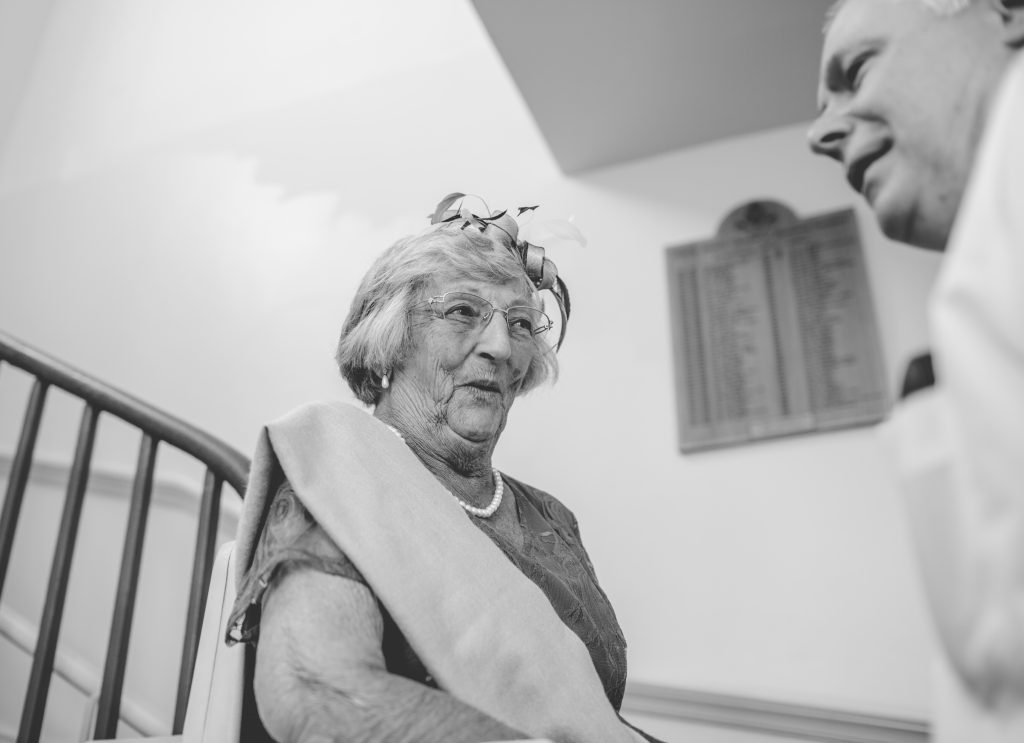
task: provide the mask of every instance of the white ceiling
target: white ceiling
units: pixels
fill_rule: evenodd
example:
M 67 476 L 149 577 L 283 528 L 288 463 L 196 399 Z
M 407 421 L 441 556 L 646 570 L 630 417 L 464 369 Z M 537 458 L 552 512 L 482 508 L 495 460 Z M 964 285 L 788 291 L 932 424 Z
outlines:
M 815 111 L 815 84 L 825 12 L 833 0 L 471 0 L 563 171 L 571 174 L 719 139 L 811 120 Z

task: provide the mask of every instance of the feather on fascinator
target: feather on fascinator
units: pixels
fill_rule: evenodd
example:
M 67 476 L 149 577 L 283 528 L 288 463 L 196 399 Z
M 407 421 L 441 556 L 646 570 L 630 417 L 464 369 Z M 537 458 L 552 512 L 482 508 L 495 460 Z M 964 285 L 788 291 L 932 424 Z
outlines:
M 538 209 L 537 205 L 517 208 L 515 217 L 506 210 L 491 212 L 483 200 L 478 198 L 488 215 L 483 217 L 472 212 L 463 204 L 468 195 L 454 191 L 440 201 L 430 218 L 432 224 L 451 224 L 461 229 L 474 228 L 503 244 L 522 264 L 526 274 L 538 291 L 549 291 L 557 303 L 561 319 L 559 334 L 555 349 L 559 350 L 564 340 L 571 309 L 570 296 L 565 282 L 559 275 L 554 262 L 545 257 L 545 248 L 519 239 L 519 225 L 516 218 Z M 583 246 L 587 241 L 572 224 L 566 222 L 555 228 L 549 228 L 550 235 L 568 239 Z

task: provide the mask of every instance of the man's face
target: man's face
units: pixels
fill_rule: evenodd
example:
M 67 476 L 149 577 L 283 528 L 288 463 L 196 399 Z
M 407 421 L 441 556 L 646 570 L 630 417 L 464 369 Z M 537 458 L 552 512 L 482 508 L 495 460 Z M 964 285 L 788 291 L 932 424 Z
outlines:
M 914 0 L 849 0 L 839 11 L 825 37 L 819 81 L 819 115 L 809 133 L 812 150 L 836 159 L 845 169 L 848 181 L 871 205 L 886 236 L 921 247 L 944 250 L 970 170 L 990 96 L 1009 57 L 1009 50 L 1002 41 L 1002 20 L 986 0 L 974 3 L 962 12 L 943 18 Z

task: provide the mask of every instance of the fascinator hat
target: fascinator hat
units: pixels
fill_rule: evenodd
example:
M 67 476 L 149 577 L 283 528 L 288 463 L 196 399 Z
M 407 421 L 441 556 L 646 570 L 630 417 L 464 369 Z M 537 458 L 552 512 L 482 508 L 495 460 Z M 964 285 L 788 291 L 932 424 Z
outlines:
M 527 276 L 538 291 L 549 291 L 558 307 L 561 320 L 558 339 L 554 349 L 559 349 L 563 343 L 571 310 L 570 296 L 565 282 L 558 274 L 556 264 L 546 257 L 544 247 L 519 238 L 520 228 L 518 219 L 535 211 L 539 206 L 518 207 L 513 215 L 507 210 L 492 212 L 481 198 L 457 192 L 453 192 L 440 201 L 430 218 L 432 224 L 450 225 L 458 230 L 474 229 L 504 245 L 522 265 Z M 534 229 L 530 234 L 539 234 L 544 242 L 551 240 L 569 241 L 584 247 L 586 240 L 576 227 L 567 221 L 547 221 L 540 224 L 541 230 Z M 485 215 L 476 214 L 466 206 L 466 200 L 472 198 L 479 202 Z

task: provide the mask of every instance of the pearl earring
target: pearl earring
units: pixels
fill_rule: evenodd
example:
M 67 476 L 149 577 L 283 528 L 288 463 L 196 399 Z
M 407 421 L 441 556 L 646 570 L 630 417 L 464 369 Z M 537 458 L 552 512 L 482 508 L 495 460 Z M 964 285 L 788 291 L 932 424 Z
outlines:
M 386 371 L 382 376 L 381 381 L 381 385 L 382 389 L 388 389 L 390 386 L 390 382 L 389 375 Z

